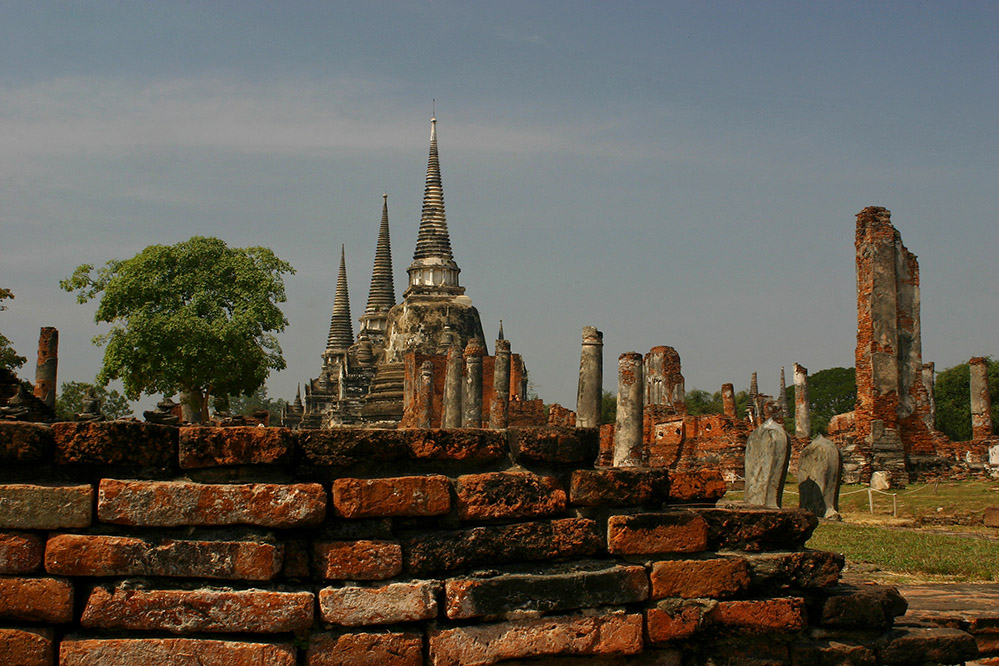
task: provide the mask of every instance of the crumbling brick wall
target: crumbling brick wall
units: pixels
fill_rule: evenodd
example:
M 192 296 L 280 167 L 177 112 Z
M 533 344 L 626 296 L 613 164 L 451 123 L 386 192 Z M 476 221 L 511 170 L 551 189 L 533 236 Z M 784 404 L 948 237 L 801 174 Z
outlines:
M 124 421 L 107 423 L 0 424 L 0 664 L 100 666 L 119 664 L 277 665 L 478 666 L 535 659 L 571 658 L 573 664 L 694 665 L 728 663 L 957 663 L 976 655 L 974 638 L 959 630 L 890 629 L 905 605 L 894 589 L 837 587 L 842 556 L 803 548 L 817 520 L 805 510 L 716 507 L 725 487 L 717 470 L 594 469 L 598 445 L 596 429 L 405 430 L 172 427 Z

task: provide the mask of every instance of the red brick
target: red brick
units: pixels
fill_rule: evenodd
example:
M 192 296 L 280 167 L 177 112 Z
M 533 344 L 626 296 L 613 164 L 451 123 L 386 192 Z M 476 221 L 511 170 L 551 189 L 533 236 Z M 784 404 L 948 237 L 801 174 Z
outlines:
M 756 508 L 749 509 L 711 508 L 694 510 L 708 523 L 709 544 L 710 550 L 725 550 L 736 549 L 754 552 L 779 550 L 792 551 L 800 549 L 810 537 L 819 520 L 813 514 L 805 509 L 778 509 Z
M 46 544 L 45 565 L 47 572 L 71 576 L 149 576 L 194 577 L 240 580 L 267 580 L 275 576 L 281 569 L 283 546 L 247 541 L 194 541 L 165 539 L 157 542 L 128 537 L 64 534 L 51 537 Z
M 38 569 L 42 563 L 44 549 L 41 536 L 37 534 L 10 532 L 8 533 L 0 533 L 0 574 L 19 574 L 30 573 Z
M 669 498 L 671 502 L 714 502 L 724 496 L 727 491 L 727 484 L 720 469 L 714 468 L 705 468 L 694 471 L 669 470 L 670 479 Z
M 380 580 L 394 577 L 402 572 L 402 548 L 398 543 L 386 541 L 365 540 L 317 543 L 315 547 L 315 558 L 319 574 L 322 578 L 330 580 Z
M 379 625 L 424 620 L 436 617 L 438 609 L 436 597 L 438 585 L 429 581 L 415 581 L 406 583 L 397 583 L 376 587 L 364 587 L 352 586 L 322 589 L 319 593 L 320 611 L 324 622 L 346 626 Z
M 248 643 L 230 641 L 177 638 L 148 638 L 144 639 L 113 639 L 63 640 L 59 648 L 61 666 L 157 666 L 170 664 L 180 666 L 191 664 L 205 666 L 296 666 L 296 649 L 290 644 Z
M 335 480 L 332 487 L 333 503 L 339 513 L 346 518 L 409 516 L 432 516 L 446 514 L 450 509 L 450 482 L 446 476 L 435 475 L 369 479 L 343 478 Z
M 654 562 L 650 576 L 653 600 L 670 597 L 693 598 L 722 598 L 731 596 L 746 589 L 750 584 L 749 568 L 746 561 L 742 559 L 715 558 L 700 560 L 675 560 Z
M 495 430 L 463 428 L 459 429 L 409 429 L 400 431 L 406 436 L 410 457 L 422 461 L 445 461 L 469 463 L 478 463 L 495 462 L 507 456 L 508 450 L 505 433 Z
M 248 426 L 230 427 L 199 427 L 181 427 L 179 434 L 179 454 L 180 466 L 185 469 L 231 465 L 281 464 L 291 462 L 294 449 L 294 434 L 286 428 L 260 428 Z
M 91 524 L 92 516 L 93 488 L 88 485 L 62 486 L 58 485 L 6 484 L 0 486 L 0 528 L 17 529 L 36 529 L 43 530 L 86 527 Z
M 36 630 L 18 629 L 0 629 L 0 659 L 2 663 L 12 666 L 51 666 L 54 662 L 54 653 L 53 632 L 49 629 Z
M 844 565 L 844 555 L 825 551 L 807 550 L 798 552 L 746 554 L 745 558 L 749 564 L 752 587 L 770 589 L 791 587 L 796 588 L 818 588 L 832 586 L 838 582 L 840 573 Z
M 978 649 L 973 637 L 961 630 L 948 628 L 923 628 L 901 627 L 890 630 L 881 636 L 876 647 L 881 663 L 893 665 L 926 664 L 957 664 L 972 660 L 978 656 Z
M 458 476 L 456 487 L 458 513 L 461 520 L 484 520 L 550 516 L 565 511 L 566 495 L 555 478 L 519 472 L 497 472 Z
M 103 478 L 98 489 L 98 519 L 104 522 L 137 526 L 226 525 L 243 524 L 277 528 L 312 526 L 321 523 L 325 515 L 326 497 L 323 487 L 318 484 L 204 484 L 179 481 L 123 481 Z
M 806 616 L 804 599 L 791 597 L 761 600 L 720 601 L 706 616 L 706 620 L 714 627 L 726 633 L 748 634 L 769 633 L 794 633 L 804 628 L 806 624 Z
M 114 465 L 119 468 L 170 470 L 175 469 L 177 456 L 177 428 L 173 427 L 134 421 L 113 421 L 109 422 L 66 422 L 53 424 L 51 429 L 55 444 L 55 464 L 83 464 Z
M 7 463 L 41 463 L 51 459 L 51 454 L 54 444 L 51 431 L 49 427 L 36 424 L 13 422 L 0 422 L 0 462 Z
M 423 662 L 422 648 L 423 644 L 422 635 L 418 633 L 352 633 L 343 635 L 318 634 L 311 637 L 307 653 L 307 666 L 422 666 Z
M 584 517 L 480 527 L 451 531 L 423 532 L 405 541 L 406 569 L 414 575 L 424 575 L 464 568 L 527 561 L 538 561 L 559 558 L 593 556 L 603 549 L 603 543 L 596 521 Z
M 832 640 L 818 640 L 820 641 L 797 642 L 791 646 L 792 666 L 877 666 L 878 662 L 874 651 L 868 647 L 858 644 Z
M 695 635 L 701 628 L 703 624 L 703 617 L 709 605 L 690 602 L 684 603 L 660 604 L 654 608 L 649 608 L 646 612 L 646 624 L 649 641 L 654 644 L 660 644 L 689 638 Z
M 643 647 L 643 623 L 641 615 L 625 614 L 612 614 L 599 616 L 549 617 L 538 619 L 437 630 L 431 630 L 429 638 L 431 663 L 435 666 L 485 666 L 506 659 L 553 656 L 627 655 L 640 653 Z
M 14 577 L 0 579 L 0 617 L 5 619 L 54 624 L 69 622 L 73 619 L 73 586 L 69 581 L 52 578 L 33 578 Z
M 329 430 L 297 430 L 298 443 L 305 464 L 310 468 L 329 467 L 359 469 L 373 466 L 382 470 L 387 463 L 404 461 L 409 457 L 408 436 L 404 430 L 392 430 L 349 428 L 338 428 Z
M 588 466 L 594 464 L 599 448 L 599 431 L 595 428 L 555 427 L 507 428 L 510 449 L 514 459 L 519 464 L 549 464 L 568 465 L 583 464 Z
M 664 469 L 611 468 L 599 470 L 574 470 L 571 479 L 570 492 L 571 504 L 579 506 L 611 506 L 634 505 L 665 502 L 669 494 L 669 471 Z
M 130 589 L 120 586 L 112 589 L 97 586 L 91 593 L 81 619 L 81 626 L 92 628 L 143 631 L 167 631 L 180 634 L 225 632 L 230 633 L 263 633 L 300 632 L 309 628 L 313 621 L 314 594 L 307 592 L 276 592 L 260 590 L 235 591 L 197 590 L 158 590 Z
M 687 511 L 611 516 L 608 521 L 608 551 L 613 554 L 687 553 L 704 551 L 707 547 L 707 526 L 704 520 L 695 513 Z

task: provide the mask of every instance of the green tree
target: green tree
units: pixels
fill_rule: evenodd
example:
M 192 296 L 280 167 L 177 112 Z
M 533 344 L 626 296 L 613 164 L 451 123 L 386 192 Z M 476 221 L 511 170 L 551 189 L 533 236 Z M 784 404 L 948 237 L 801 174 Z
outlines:
M 21 367 L 26 362 L 27 358 L 17 354 L 13 348 L 11 341 L 0 333 L 0 368 L 10 370 Z M 14 294 L 8 289 L 4 288 L 0 288 L 0 312 L 7 307 L 3 305 L 3 301 L 9 299 L 14 299 Z
M 615 394 L 603 389 L 601 399 L 601 425 L 615 423 L 616 417 L 617 398 Z
M 271 424 L 279 423 L 281 414 L 288 402 L 282 398 L 272 399 L 267 396 L 267 387 L 262 385 L 251 394 L 247 395 L 240 394 L 227 396 L 219 396 L 214 399 L 214 408 L 219 411 L 225 411 L 235 415 L 250 415 L 254 412 L 263 410 L 269 412 Z
M 853 411 L 856 400 L 855 368 L 834 367 L 816 372 L 808 377 L 808 393 L 810 416 L 811 436 L 826 433 L 830 419 L 837 414 Z M 794 389 L 793 385 L 786 388 L 789 416 L 788 421 L 785 425 L 790 432 L 794 432 L 795 414 L 795 406 Z
M 94 321 L 112 324 L 110 332 L 93 339 L 96 345 L 106 345 L 98 382 L 105 385 L 113 379 L 122 379 L 126 396 L 135 400 L 143 393 L 173 395 L 179 392 L 196 417 L 207 418 L 210 395 L 250 395 L 264 383 L 270 371 L 286 367 L 275 333 L 283 331 L 288 323 L 277 304 L 286 300 L 282 275 L 295 271 L 266 247 L 231 248 L 217 238 L 194 237 L 177 245 L 151 245 L 129 260 L 112 260 L 95 272 L 93 265 L 82 265 L 59 285 L 66 291 L 76 292 L 80 304 L 100 295 Z
M 687 409 L 687 413 L 692 415 L 715 414 L 723 413 L 723 405 L 720 391 L 710 394 L 706 391 L 701 389 L 693 388 L 685 393 L 685 401 Z
M 938 373 L 935 380 L 934 395 L 936 407 L 936 427 L 954 441 L 968 441 L 972 438 L 970 400 L 970 370 L 967 362 L 944 370 Z M 999 423 L 999 362 L 988 357 L 988 380 L 990 395 L 993 396 L 992 417 L 993 423 Z
M 88 391 L 93 390 L 95 397 L 100 401 L 101 413 L 109 419 L 114 419 L 132 416 L 132 411 L 125 396 L 114 389 L 109 389 L 102 385 L 84 382 L 71 381 L 62 383 L 56 402 L 55 409 L 59 420 L 70 420 L 77 414 L 81 413 L 83 409 L 83 401 L 87 397 Z

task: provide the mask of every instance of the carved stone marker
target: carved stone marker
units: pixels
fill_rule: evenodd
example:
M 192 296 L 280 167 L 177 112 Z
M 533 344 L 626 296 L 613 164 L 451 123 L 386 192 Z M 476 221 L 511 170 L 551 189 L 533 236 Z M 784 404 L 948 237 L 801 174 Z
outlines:
M 872 473 L 870 483 L 870 489 L 878 491 L 888 491 L 892 486 L 892 481 L 890 473 L 884 470 L 880 470 Z
M 812 512 L 817 516 L 822 518 L 839 519 L 838 506 L 839 488 L 842 465 L 842 455 L 834 443 L 823 436 L 819 436 L 801 450 L 798 467 L 799 506 Z
M 988 452 L 989 458 L 989 465 L 994 466 L 999 466 L 999 445 L 994 445 L 989 448 Z
M 791 452 L 791 442 L 784 428 L 769 418 L 765 423 L 754 430 L 747 439 L 745 458 L 745 501 L 750 504 L 778 507 L 782 506 L 782 495 Z

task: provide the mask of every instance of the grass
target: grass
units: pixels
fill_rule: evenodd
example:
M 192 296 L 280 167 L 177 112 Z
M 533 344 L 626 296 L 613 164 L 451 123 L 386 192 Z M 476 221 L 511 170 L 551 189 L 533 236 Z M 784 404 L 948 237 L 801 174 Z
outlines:
M 999 483 L 992 481 L 960 481 L 909 485 L 905 489 L 895 490 L 895 516 L 892 496 L 875 493 L 872 513 L 865 486 L 851 485 L 841 487 L 840 510 L 844 520 L 840 523 L 822 521 L 807 544 L 811 548 L 844 553 L 850 568 L 864 571 L 870 579 L 888 582 L 902 582 L 918 580 L 957 581 L 999 581 L 999 530 L 982 526 L 982 514 L 986 508 L 999 505 Z M 792 507 L 798 504 L 797 485 L 790 477 L 785 487 L 783 506 Z M 742 491 L 730 491 L 725 499 L 742 500 Z

